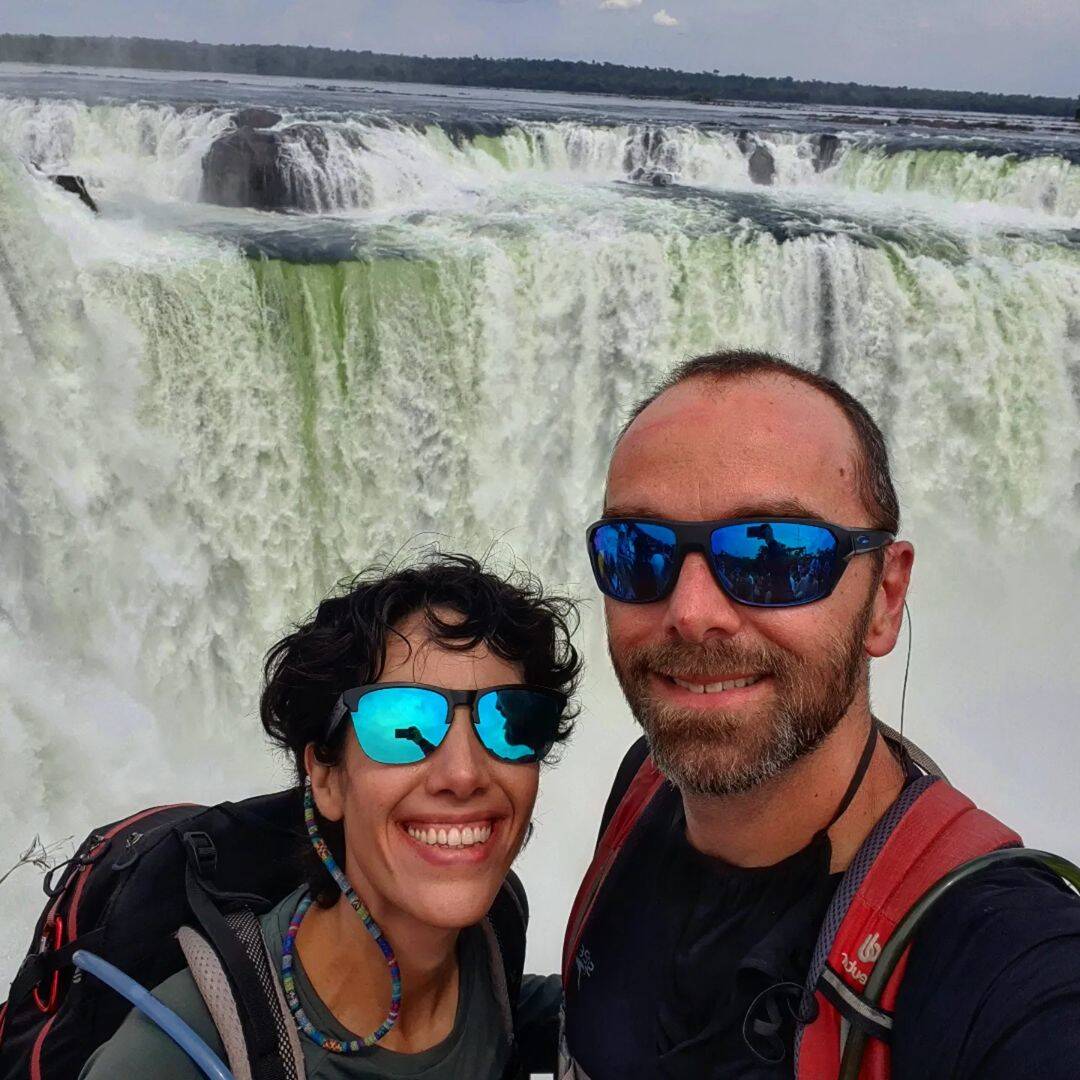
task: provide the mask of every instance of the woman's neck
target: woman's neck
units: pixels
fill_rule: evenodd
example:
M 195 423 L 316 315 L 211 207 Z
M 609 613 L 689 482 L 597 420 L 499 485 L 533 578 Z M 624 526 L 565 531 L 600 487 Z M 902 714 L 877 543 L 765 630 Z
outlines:
M 390 1002 L 390 979 L 386 959 L 350 904 L 342 897 L 330 909 L 312 905 L 298 931 L 296 945 L 306 976 L 322 1003 L 346 1029 L 362 1037 L 377 1028 L 387 1016 Z M 378 923 L 394 949 L 402 979 L 402 1011 L 394 1028 L 378 1045 L 403 1053 L 417 1053 L 437 1044 L 451 1033 L 457 1013 L 459 978 L 456 948 L 459 931 L 423 926 L 407 916 L 384 913 Z

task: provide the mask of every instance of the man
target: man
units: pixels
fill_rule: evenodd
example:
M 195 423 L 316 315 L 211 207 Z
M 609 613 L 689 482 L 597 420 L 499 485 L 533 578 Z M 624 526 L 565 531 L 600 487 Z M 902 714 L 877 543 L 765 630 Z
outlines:
M 1080 901 L 1050 872 L 1013 862 L 982 871 L 955 886 L 918 928 L 893 1008 L 861 1024 L 858 999 L 885 940 L 874 932 L 831 959 L 816 996 L 804 992 L 824 923 L 851 898 L 837 887 L 859 850 L 856 871 L 905 877 L 894 847 L 877 854 L 903 808 L 927 805 L 930 789 L 958 811 L 957 848 L 949 865 L 1019 839 L 942 783 L 923 775 L 899 740 L 882 738 L 869 708 L 869 659 L 890 653 L 897 640 L 914 557 L 912 544 L 897 539 L 899 512 L 881 432 L 863 407 L 834 383 L 763 353 L 724 353 L 683 363 L 634 413 L 611 460 L 602 521 L 589 532 L 590 553 L 605 600 L 610 658 L 644 736 L 623 761 L 606 812 L 608 861 L 590 871 L 571 924 L 565 973 L 567 1076 L 601 1079 L 771 1077 L 798 1077 L 835 1078 L 848 1021 L 890 1041 L 872 1040 L 873 1076 L 998 1079 L 1080 1077 Z M 665 553 L 667 572 L 655 587 L 633 573 L 636 555 L 599 562 L 598 552 Z M 922 830 L 907 828 L 908 847 L 930 845 Z M 660 771 L 649 786 L 647 754 Z M 814 1025 L 824 1007 L 834 1026 Z

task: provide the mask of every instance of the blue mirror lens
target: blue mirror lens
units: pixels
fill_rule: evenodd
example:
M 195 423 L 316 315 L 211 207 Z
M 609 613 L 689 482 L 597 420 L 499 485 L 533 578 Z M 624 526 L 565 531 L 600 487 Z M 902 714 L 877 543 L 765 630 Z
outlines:
M 353 725 L 361 748 L 371 760 L 384 764 L 407 764 L 421 761 L 441 744 L 448 730 L 448 708 L 446 699 L 433 691 L 417 687 L 386 687 L 370 691 L 361 697 L 352 716 Z
M 661 525 L 629 521 L 618 521 L 601 525 L 591 534 L 590 553 L 600 589 L 607 595 L 625 602 L 647 602 L 657 599 L 667 591 L 674 572 L 676 549 L 676 536 L 673 530 Z
M 482 694 L 476 701 L 476 731 L 483 745 L 499 759 L 514 762 L 537 762 L 548 754 L 554 741 L 562 711 L 562 703 L 559 698 L 523 688 L 507 688 Z
M 819 599 L 826 594 L 833 579 L 837 556 L 837 542 L 829 530 L 819 526 L 776 521 L 764 521 L 721 527 L 714 530 L 710 541 L 715 570 L 732 597 L 747 603 L 762 605 L 794 605 Z

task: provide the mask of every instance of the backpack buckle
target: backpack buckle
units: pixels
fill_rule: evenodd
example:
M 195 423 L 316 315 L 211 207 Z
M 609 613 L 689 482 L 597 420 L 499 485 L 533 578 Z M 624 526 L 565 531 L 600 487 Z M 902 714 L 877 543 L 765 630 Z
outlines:
M 216 875 L 217 867 L 217 853 L 215 844 L 211 838 L 205 831 L 185 832 L 182 837 L 189 863 L 197 875 L 204 880 L 212 879 Z

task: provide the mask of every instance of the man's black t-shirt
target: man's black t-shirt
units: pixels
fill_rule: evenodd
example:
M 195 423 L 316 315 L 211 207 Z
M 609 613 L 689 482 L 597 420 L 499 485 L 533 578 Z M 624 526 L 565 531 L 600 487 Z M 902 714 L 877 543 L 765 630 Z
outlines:
M 775 866 L 747 870 L 701 855 L 687 843 L 680 795 L 668 784 L 653 801 L 635 829 L 604 886 L 579 947 L 566 993 L 568 1049 L 592 1080 L 708 1080 L 791 1077 L 794 987 L 804 982 L 823 917 L 841 876 L 829 873 L 829 844 L 823 838 Z M 895 1080 L 947 1077 L 996 1080 L 1080 1078 L 1080 900 L 1050 874 L 1035 870 L 1002 867 L 960 884 L 933 912 L 917 936 L 898 998 L 892 1043 Z M 766 1018 L 770 997 L 784 1022 L 776 1039 L 755 1035 L 746 1018 Z M 614 790 L 622 791 L 645 752 L 639 744 L 628 755 Z

